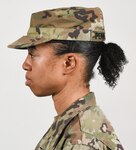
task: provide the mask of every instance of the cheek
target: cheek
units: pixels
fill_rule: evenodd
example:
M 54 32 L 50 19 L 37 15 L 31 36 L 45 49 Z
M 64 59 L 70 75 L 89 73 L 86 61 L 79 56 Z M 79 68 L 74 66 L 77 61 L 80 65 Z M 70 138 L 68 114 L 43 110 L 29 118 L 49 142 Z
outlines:
M 50 58 L 46 59 L 42 58 L 44 59 L 41 59 L 37 61 L 33 62 L 33 75 L 35 79 L 35 82 L 37 82 L 37 84 L 43 84 L 41 85 L 48 83 L 50 84 L 54 82 L 58 82 L 62 80 L 62 69 L 63 67 L 61 62 L 57 59 L 58 60 L 54 59 L 53 61 L 53 57 L 51 60 Z
M 33 92 L 34 94 L 35 92 L 35 95 L 45 96 L 46 95 L 50 95 L 55 92 L 60 90 L 64 84 L 65 81 L 63 76 L 62 75 L 62 71 L 61 67 L 58 66 L 60 65 L 45 64 L 44 65 L 40 65 L 39 67 L 39 65 L 35 66 L 35 70 L 33 70 L 33 75 L 35 74 L 32 87 L 31 88 Z
M 57 68 L 56 70 L 54 65 L 51 64 L 53 63 L 48 63 L 44 61 L 41 62 L 33 65 L 36 67 L 34 67 L 32 73 L 33 71 L 33 75 L 35 79 L 35 81 L 39 82 L 39 84 L 41 84 L 45 82 L 47 82 L 53 80 L 53 77 L 58 74 Z
M 58 86 L 62 84 L 63 81 L 62 70 L 61 66 L 57 63 L 58 64 L 52 64 L 51 66 L 51 64 L 46 67 L 48 68 L 45 68 L 44 73 L 45 71 L 45 75 L 44 78 L 46 82 L 47 83 L 48 83 L 53 86 L 57 86 L 58 84 Z
M 52 69 L 50 71 L 53 75 L 54 73 L 54 76 L 58 77 L 56 78 L 61 78 L 62 76 L 62 68 L 61 64 L 58 63 L 54 65 L 50 68 Z

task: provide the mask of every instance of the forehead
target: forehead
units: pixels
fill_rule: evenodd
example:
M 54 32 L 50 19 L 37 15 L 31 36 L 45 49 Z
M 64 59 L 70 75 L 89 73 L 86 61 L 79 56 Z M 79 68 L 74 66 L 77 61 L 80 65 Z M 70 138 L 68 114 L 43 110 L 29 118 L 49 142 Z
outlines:
M 42 52 L 40 53 L 44 52 L 49 53 L 53 53 L 53 48 L 50 43 L 42 43 L 44 44 L 40 44 L 36 46 L 32 46 L 28 48 L 28 52 L 32 52 L 30 53 L 36 52 L 40 52 L 38 53 Z

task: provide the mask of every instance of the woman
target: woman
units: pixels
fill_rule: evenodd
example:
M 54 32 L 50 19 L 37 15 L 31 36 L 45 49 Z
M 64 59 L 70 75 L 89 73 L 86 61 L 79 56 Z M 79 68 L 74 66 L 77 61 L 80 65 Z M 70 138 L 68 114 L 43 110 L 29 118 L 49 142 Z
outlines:
M 127 63 L 123 50 L 116 44 L 112 43 L 104 44 L 105 36 L 102 13 L 99 8 L 70 7 L 72 8 L 61 8 L 43 11 L 35 13 L 32 15 L 30 27 L 27 35 L 21 38 L 9 46 L 10 48 L 23 49 L 28 48 L 28 55 L 23 64 L 23 69 L 26 70 L 26 85 L 29 86 L 33 93 L 37 96 L 46 96 L 51 95 L 58 115 L 54 118 L 54 122 L 38 144 L 35 150 L 89 150 L 124 150 L 111 125 L 104 115 L 100 108 L 97 106 L 94 94 L 90 88 L 89 82 L 93 77 L 93 69 L 97 61 L 99 61 L 98 69 L 100 74 L 101 74 L 108 85 L 113 88 L 116 86 L 120 73 L 123 69 L 123 65 Z

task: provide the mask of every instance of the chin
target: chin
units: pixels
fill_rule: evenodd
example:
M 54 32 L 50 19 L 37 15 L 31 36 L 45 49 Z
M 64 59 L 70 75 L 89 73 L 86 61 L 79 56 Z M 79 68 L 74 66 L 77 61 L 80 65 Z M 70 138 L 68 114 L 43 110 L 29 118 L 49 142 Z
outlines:
M 52 95 L 53 94 L 48 92 L 44 92 L 33 90 L 31 88 L 31 90 L 35 96 L 39 97 L 43 97 Z
M 45 94 L 41 93 L 35 92 L 32 91 L 35 96 L 40 97 L 50 96 L 52 94 L 47 94 L 43 93 Z
M 49 89 L 45 89 L 34 87 L 31 86 L 30 88 L 33 94 L 38 97 L 42 97 L 49 96 L 53 95 L 53 90 L 50 88 L 51 89 L 47 88 Z

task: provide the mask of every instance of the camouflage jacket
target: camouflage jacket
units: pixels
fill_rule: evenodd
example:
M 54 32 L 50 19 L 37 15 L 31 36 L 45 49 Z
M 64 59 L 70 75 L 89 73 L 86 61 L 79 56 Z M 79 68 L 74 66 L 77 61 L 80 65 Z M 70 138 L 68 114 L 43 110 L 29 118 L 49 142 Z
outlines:
M 68 108 L 59 116 L 55 117 L 54 122 L 38 144 L 35 150 L 123 150 L 123 148 L 114 131 L 110 123 L 106 118 L 101 110 L 96 104 L 95 97 L 93 92 L 91 92 L 79 99 L 75 102 Z

